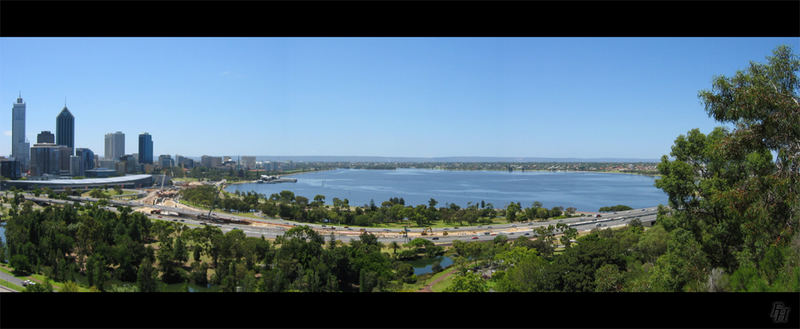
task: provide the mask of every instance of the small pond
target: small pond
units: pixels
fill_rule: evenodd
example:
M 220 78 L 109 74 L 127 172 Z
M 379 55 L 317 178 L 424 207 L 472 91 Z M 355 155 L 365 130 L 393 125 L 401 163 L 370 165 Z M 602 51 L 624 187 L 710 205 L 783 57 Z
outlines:
M 444 269 L 452 265 L 453 261 L 450 257 L 446 256 L 439 256 L 432 258 L 425 258 L 408 261 L 406 262 L 410 264 L 414 267 L 414 275 L 420 275 L 425 274 L 433 272 L 432 267 L 435 262 L 438 261 L 440 262 L 440 266 Z

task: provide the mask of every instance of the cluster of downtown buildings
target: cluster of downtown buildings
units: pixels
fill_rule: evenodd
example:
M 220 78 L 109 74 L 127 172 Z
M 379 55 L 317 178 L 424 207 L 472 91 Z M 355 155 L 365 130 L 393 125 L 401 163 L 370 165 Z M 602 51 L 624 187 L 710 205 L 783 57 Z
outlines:
M 160 155 L 156 162 L 153 156 L 153 140 L 151 135 L 145 132 L 138 136 L 138 153 L 125 154 L 125 134 L 119 131 L 105 134 L 104 154 L 102 158 L 87 148 L 75 148 L 75 118 L 66 105 L 57 116 L 55 134 L 50 131 L 43 131 L 39 133 L 35 144 L 31 147 L 25 135 L 26 117 L 26 104 L 20 95 L 13 104 L 12 113 L 12 153 L 9 158 L 0 157 L 0 176 L 13 180 L 23 178 L 30 180 L 42 180 L 84 177 L 100 178 L 130 174 L 152 173 L 155 168 L 181 167 L 186 170 L 199 166 L 214 168 L 233 167 L 247 169 L 263 168 L 269 170 L 279 170 L 293 167 L 291 161 L 287 167 L 283 163 L 257 162 L 254 156 L 241 156 L 238 162 L 234 161 L 228 156 L 224 157 L 204 155 L 196 165 L 194 159 L 177 155 L 174 160 L 170 155 Z
M 66 105 L 57 116 L 55 134 L 48 130 L 39 132 L 35 143 L 32 147 L 25 136 L 26 116 L 26 104 L 20 95 L 12 107 L 12 155 L 8 158 L 0 158 L 0 176 L 12 179 L 26 178 L 44 180 L 53 178 L 84 177 L 105 177 L 121 174 L 143 172 L 144 166 L 153 164 L 153 138 L 147 133 L 139 134 L 139 154 L 125 154 L 125 135 L 121 132 L 110 133 L 105 135 L 105 153 L 102 159 L 88 148 L 75 148 L 75 118 Z

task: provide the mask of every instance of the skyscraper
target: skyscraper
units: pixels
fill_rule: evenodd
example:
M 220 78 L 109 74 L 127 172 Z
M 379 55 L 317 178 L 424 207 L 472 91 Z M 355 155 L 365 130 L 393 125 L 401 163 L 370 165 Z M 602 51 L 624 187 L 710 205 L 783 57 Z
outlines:
M 138 154 L 138 162 L 145 164 L 153 164 L 153 147 L 152 136 L 146 132 L 139 135 Z
M 30 144 L 26 142 L 25 132 L 26 116 L 26 105 L 20 95 L 13 105 L 12 114 L 12 157 L 20 162 L 21 170 L 25 172 L 29 165 L 30 153 Z
M 70 154 L 74 148 L 74 118 L 73 116 L 65 105 L 61 112 L 57 117 L 56 122 L 56 144 L 66 146 L 70 148 Z
M 105 149 L 104 156 L 106 160 L 110 160 L 119 161 L 121 156 L 125 154 L 125 136 L 122 132 L 118 131 L 114 133 L 109 133 L 105 135 Z

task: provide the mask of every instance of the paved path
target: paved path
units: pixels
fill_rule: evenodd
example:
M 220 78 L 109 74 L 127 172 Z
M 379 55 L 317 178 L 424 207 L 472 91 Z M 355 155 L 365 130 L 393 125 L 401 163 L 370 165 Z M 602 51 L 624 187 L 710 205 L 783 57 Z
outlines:
M 10 282 L 16 285 L 21 287 L 23 286 L 22 282 L 24 281 L 4 272 L 0 271 L 0 279 Z
M 450 272 L 443 275 L 432 281 L 428 284 L 422 288 L 421 288 L 419 292 L 433 292 L 432 287 L 436 284 L 452 275 L 456 270 L 454 268 L 450 270 Z

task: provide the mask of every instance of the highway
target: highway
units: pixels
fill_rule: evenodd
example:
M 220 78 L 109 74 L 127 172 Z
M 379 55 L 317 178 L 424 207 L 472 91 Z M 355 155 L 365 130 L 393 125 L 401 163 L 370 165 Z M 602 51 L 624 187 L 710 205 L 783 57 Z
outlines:
M 381 242 L 403 242 L 418 237 L 428 239 L 438 244 L 451 244 L 454 240 L 469 241 L 481 241 L 492 240 L 498 235 L 505 235 L 511 239 L 521 236 L 535 237 L 534 228 L 562 223 L 575 228 L 581 233 L 597 228 L 605 228 L 626 225 L 634 219 L 638 219 L 647 226 L 656 220 L 657 207 L 646 208 L 602 214 L 598 217 L 594 214 L 587 214 L 583 216 L 543 222 L 527 222 L 459 227 L 440 228 L 435 230 L 433 235 L 421 236 L 423 228 L 408 229 L 408 239 L 402 236 L 403 229 L 393 228 L 364 228 L 365 231 L 375 234 Z M 358 238 L 362 228 L 293 222 L 280 219 L 257 219 L 250 217 L 216 213 L 212 212 L 212 216 L 225 219 L 230 222 L 217 222 L 201 219 L 197 216 L 205 216 L 209 212 L 159 205 L 149 205 L 134 201 L 116 200 L 109 200 L 109 204 L 117 206 L 148 207 L 181 214 L 181 216 L 172 216 L 153 214 L 145 214 L 151 218 L 198 226 L 205 225 L 217 226 L 224 232 L 236 229 L 242 230 L 247 236 L 273 239 L 283 234 L 293 226 L 309 225 L 327 239 L 332 232 L 337 240 L 348 241 Z M 71 197 L 69 201 L 34 196 L 25 192 L 25 198 L 34 202 L 63 204 L 77 201 L 82 203 L 98 201 L 97 199 L 85 197 Z M 235 223 L 237 220 L 243 224 Z M 447 236 L 442 235 L 447 232 Z

